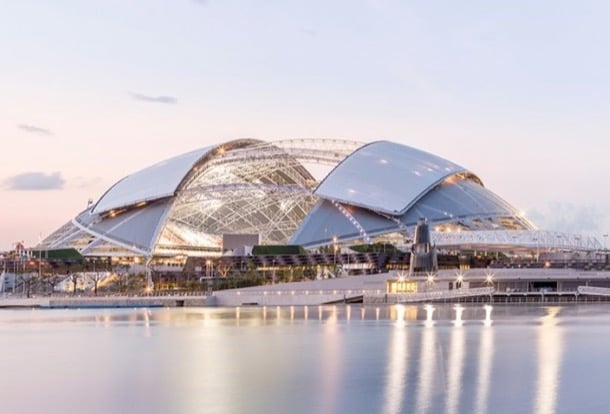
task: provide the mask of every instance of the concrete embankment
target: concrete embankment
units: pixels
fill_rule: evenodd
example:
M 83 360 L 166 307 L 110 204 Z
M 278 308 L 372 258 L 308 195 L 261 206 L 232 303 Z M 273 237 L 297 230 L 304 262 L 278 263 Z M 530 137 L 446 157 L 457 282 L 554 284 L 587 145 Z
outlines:
M 339 302 L 352 300 L 361 297 L 367 293 L 380 294 L 384 292 L 389 273 L 375 275 L 353 276 L 342 278 L 297 282 L 219 291 L 215 292 L 216 305 L 223 306 L 258 305 L 264 306 L 316 305 Z
M 16 297 L 10 297 L 0 298 L 0 308 L 121 308 L 144 307 L 189 307 L 212 306 L 216 305 L 213 297 L 199 296 L 109 296 L 107 297 L 38 297 L 34 298 Z

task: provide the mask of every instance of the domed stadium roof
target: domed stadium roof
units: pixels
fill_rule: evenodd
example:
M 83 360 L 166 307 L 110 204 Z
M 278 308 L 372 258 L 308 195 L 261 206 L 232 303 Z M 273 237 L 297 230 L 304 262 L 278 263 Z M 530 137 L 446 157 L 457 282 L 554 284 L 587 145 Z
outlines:
M 130 175 L 117 182 L 94 204 L 44 240 L 40 248 L 75 248 L 85 255 L 104 255 L 119 256 L 134 255 L 157 256 L 222 254 L 223 238 L 229 235 L 254 235 L 261 244 L 297 244 L 310 248 L 339 241 L 370 242 L 373 238 L 408 234 L 419 218 L 426 217 L 433 229 L 446 231 L 493 230 L 531 230 L 534 226 L 513 207 L 485 187 L 477 176 L 455 163 L 411 147 L 386 141 L 363 144 L 358 142 L 325 139 L 321 140 L 306 139 L 269 142 L 251 139 L 240 139 L 196 150 L 164 161 Z M 331 170 L 320 181 L 313 176 L 321 165 Z

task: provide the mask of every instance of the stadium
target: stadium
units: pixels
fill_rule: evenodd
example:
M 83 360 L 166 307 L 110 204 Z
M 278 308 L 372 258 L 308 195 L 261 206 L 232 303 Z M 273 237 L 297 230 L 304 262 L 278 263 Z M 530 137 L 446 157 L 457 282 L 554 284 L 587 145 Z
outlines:
M 145 290 L 162 295 L 198 291 L 218 304 L 266 304 L 327 303 L 337 300 L 388 301 L 388 293 L 396 301 L 447 299 L 450 293 L 457 300 L 488 298 L 493 294 L 494 300 L 547 300 L 551 291 L 556 301 L 581 300 L 588 295 L 596 300 L 610 300 L 609 252 L 593 237 L 538 229 L 522 212 L 486 187 L 476 173 L 451 161 L 412 147 L 388 141 L 366 143 L 333 139 L 295 139 L 269 142 L 255 139 L 238 139 L 195 150 L 160 162 L 120 179 L 86 208 L 32 249 L 23 249 L 2 265 L 9 277 L 0 278 L 2 292 L 29 291 L 30 285 L 42 284 L 38 291 L 88 292 L 135 293 Z M 246 298 L 239 289 L 263 287 Z M 317 298 L 309 296 L 314 288 Z
M 171 158 L 129 175 L 115 183 L 94 203 L 44 240 L 36 250 L 75 249 L 86 257 L 139 257 L 143 258 L 210 257 L 226 255 L 243 245 L 298 245 L 309 251 L 329 246 L 345 248 L 354 245 L 389 243 L 406 251 L 417 219 L 424 218 L 429 222 L 434 242 L 439 248 L 487 251 L 526 250 L 541 252 L 562 250 L 591 251 L 601 249 L 600 243 L 594 238 L 539 230 L 517 209 L 487 188 L 475 173 L 446 159 L 405 145 L 384 141 L 366 143 L 328 139 L 304 139 L 269 142 L 252 139 L 240 139 L 203 148 Z

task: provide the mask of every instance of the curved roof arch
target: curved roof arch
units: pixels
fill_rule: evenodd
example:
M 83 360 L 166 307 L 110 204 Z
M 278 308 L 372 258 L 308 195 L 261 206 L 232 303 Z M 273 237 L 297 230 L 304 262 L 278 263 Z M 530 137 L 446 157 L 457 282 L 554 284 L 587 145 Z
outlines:
M 378 141 L 361 147 L 341 162 L 321 183 L 313 193 L 319 197 L 396 216 L 403 214 L 434 186 L 451 176 L 459 174 L 468 175 L 472 180 L 482 183 L 476 176 L 457 164 L 437 156 L 405 145 L 384 141 Z
M 93 213 L 99 213 L 135 204 L 172 196 L 183 179 L 199 160 L 217 146 L 209 146 L 168 159 L 136 172 L 121 179 L 108 189 L 99 199 L 91 211 Z
M 207 162 L 211 157 L 221 155 L 226 151 L 262 143 L 264 141 L 252 139 L 240 139 L 202 148 L 170 158 L 136 172 L 121 179 L 108 189 L 97 202 L 90 213 L 101 213 L 120 208 L 173 196 L 179 188 L 183 187 L 196 172 L 197 168 Z

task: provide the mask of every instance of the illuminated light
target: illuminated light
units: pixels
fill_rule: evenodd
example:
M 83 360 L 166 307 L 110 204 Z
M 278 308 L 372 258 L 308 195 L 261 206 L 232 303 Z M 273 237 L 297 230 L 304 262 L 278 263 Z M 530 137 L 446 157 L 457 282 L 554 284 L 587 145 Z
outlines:
M 279 291 L 278 290 L 277 295 L 281 295 L 281 291 Z
M 241 293 L 239 290 L 237 293 L 238 296 L 242 294 Z
M 146 205 L 148 203 L 145 201 L 141 201 L 143 202 L 138 202 L 140 203 L 136 204 L 136 207 L 141 207 Z
M 415 170 L 413 171 L 412 171 L 414 175 L 419 176 L 423 175 L 419 172 L 420 171 Z
M 308 289 L 307 291 L 306 289 L 305 294 L 308 295 L 309 293 Z
M 380 165 L 381 164 L 385 165 L 389 163 L 388 162 L 386 159 L 380 159 L 379 163 L 380 161 Z
M 308 306 L 304 306 L 304 319 L 307 320 L 308 318 Z
M 291 291 L 291 295 L 295 295 L 295 291 L 293 291 L 295 290 Z

